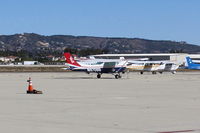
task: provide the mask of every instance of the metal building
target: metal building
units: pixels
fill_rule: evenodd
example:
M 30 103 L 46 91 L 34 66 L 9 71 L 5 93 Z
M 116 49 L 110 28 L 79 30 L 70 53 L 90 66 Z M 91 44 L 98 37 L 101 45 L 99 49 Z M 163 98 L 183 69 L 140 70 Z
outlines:
M 92 55 L 92 56 L 96 58 L 109 59 L 119 59 L 120 57 L 124 57 L 125 59 L 129 59 L 144 58 L 148 58 L 150 60 L 155 61 L 166 60 L 174 62 L 180 64 L 184 64 L 185 60 L 185 57 L 189 55 L 185 53 L 161 53 L 159 54 L 108 54 Z

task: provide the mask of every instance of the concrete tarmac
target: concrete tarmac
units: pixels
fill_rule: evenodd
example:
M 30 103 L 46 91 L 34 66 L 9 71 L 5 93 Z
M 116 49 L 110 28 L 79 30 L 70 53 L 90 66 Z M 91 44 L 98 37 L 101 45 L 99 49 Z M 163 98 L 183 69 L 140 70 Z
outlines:
M 102 79 L 96 79 L 96 75 L 88 75 L 84 73 L 64 72 L 60 73 L 0 73 L 0 132 L 3 133 L 178 133 L 200 133 L 200 72 L 179 72 L 175 74 L 168 73 L 153 75 L 149 73 L 142 75 L 135 73 L 124 74 L 122 79 L 114 79 L 114 75 L 102 75 Z M 33 86 L 35 89 L 43 91 L 44 94 L 26 94 L 27 87 L 28 83 L 26 81 L 30 76 L 33 82 Z

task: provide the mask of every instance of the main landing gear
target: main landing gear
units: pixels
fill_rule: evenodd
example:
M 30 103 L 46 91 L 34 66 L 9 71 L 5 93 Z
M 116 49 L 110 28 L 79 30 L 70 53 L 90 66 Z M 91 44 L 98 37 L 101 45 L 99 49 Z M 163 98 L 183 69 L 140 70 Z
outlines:
M 116 74 L 115 77 L 116 79 L 121 78 L 123 77 L 119 74 Z
M 176 71 L 172 71 L 172 74 L 176 74 Z
M 154 72 L 153 70 L 152 74 L 156 74 L 155 70 Z
M 101 78 L 101 74 L 97 74 L 97 78 Z
M 123 77 L 119 74 L 116 74 L 114 75 L 116 79 L 122 78 Z M 101 73 L 97 74 L 97 78 L 100 79 L 101 78 L 101 74 L 99 74 Z

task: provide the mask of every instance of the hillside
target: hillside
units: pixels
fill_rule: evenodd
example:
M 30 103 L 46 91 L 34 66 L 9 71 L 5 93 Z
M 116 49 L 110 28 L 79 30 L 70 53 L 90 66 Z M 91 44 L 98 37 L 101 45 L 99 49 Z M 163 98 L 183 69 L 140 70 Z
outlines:
M 200 46 L 189 44 L 185 42 L 181 42 L 157 40 L 151 40 L 135 38 L 113 38 L 95 37 L 79 36 L 59 35 L 45 36 L 32 33 L 23 33 L 25 34 L 5 35 L 0 35 L 0 51 L 26 51 L 30 53 L 35 54 L 43 52 L 56 52 L 61 53 L 63 52 L 65 48 L 71 48 L 79 50 L 86 49 L 98 49 L 107 50 L 109 54 L 110 53 L 166 53 L 175 51 L 191 53 L 200 53 Z

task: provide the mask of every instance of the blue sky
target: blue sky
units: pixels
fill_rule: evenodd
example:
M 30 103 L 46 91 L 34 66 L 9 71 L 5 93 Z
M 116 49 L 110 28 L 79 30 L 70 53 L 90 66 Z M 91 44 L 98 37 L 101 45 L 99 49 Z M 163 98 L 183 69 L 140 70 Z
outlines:
M 136 38 L 134 37 L 149 39 L 161 40 L 184 41 L 194 44 L 200 45 L 200 0 L 0 0 L 0 34 L 6 34 L 6 35 L 18 33 L 36 33 L 44 35 L 52 35 L 59 34 L 81 36 L 90 36 L 113 37 L 125 37 Z

